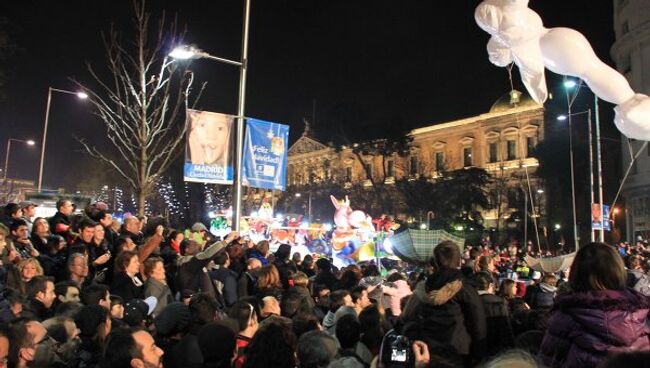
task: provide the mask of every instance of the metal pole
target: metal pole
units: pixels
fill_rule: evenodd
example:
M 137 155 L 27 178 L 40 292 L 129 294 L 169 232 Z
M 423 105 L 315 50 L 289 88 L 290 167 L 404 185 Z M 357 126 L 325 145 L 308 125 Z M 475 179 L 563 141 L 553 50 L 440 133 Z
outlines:
M 574 163 L 573 151 L 572 136 L 572 124 L 571 107 L 569 104 L 568 113 L 569 128 L 570 148 L 570 168 L 572 200 L 573 222 L 574 244 L 576 252 L 578 249 L 578 240 L 577 219 L 576 214 L 575 191 Z
M 311 189 L 308 196 L 308 220 L 311 227 L 312 219 L 312 211 L 311 202 L 312 198 Z
M 49 116 L 51 101 L 52 91 L 52 87 L 48 87 L 48 96 L 46 108 L 46 112 L 43 133 L 40 158 L 38 179 L 37 190 L 39 193 L 42 189 L 42 181 L 44 165 L 44 156 L 46 144 Z
M 528 218 L 528 196 L 525 190 L 522 187 L 522 189 L 524 196 L 525 201 L 524 212 L 524 246 L 526 250 L 527 248 L 528 242 L 527 238 L 528 234 L 528 228 L 527 224 Z
M 600 204 L 604 203 L 603 188 L 602 166 L 601 147 L 600 137 L 599 116 L 599 110 L 598 97 L 594 93 L 595 115 L 595 131 L 596 153 L 596 159 L 598 178 L 598 189 L 599 193 L 598 195 Z M 603 225 L 601 228 L 599 241 L 603 242 L 605 241 L 604 226 L 604 221 L 610 221 L 603 217 Z
M 8 139 L 7 148 L 5 159 L 4 172 L 4 177 L 3 179 L 6 183 L 7 177 L 8 164 L 9 160 L 10 148 L 12 139 Z
M 594 202 L 594 173 L 593 166 L 594 168 L 593 155 L 593 140 L 592 129 L 591 108 L 588 111 L 588 128 L 589 150 L 589 162 L 590 184 L 590 209 Z M 590 226 L 590 241 L 593 242 L 595 241 L 595 231 L 593 227 L 593 222 Z
M 246 77 L 248 58 L 248 43 L 250 15 L 250 0 L 246 0 L 244 8 L 243 36 L 242 45 L 242 52 L 240 72 L 239 97 L 238 106 L 238 115 L 236 137 L 237 140 L 236 145 L 237 150 L 236 155 L 234 178 L 235 193 L 233 204 L 233 227 L 235 231 L 239 231 L 240 227 L 242 189 L 242 175 L 244 130 L 245 101 L 246 91 Z

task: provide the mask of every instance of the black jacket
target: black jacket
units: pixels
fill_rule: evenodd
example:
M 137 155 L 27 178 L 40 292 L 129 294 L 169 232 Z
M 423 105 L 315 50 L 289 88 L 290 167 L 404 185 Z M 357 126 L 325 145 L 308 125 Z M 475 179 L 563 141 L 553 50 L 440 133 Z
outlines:
M 71 235 L 69 227 L 71 226 L 71 222 L 69 217 L 57 211 L 55 215 L 51 217 L 48 221 L 50 226 L 50 230 L 52 234 L 63 236 L 67 241 L 71 241 Z M 65 231 L 61 228 L 57 228 L 57 225 L 63 225 L 68 228 Z
M 23 306 L 22 316 L 26 318 L 37 320 L 41 322 L 50 318 L 53 316 L 53 312 L 52 308 L 47 309 L 43 303 L 35 299 L 31 299 Z
M 427 290 L 424 282 L 420 282 L 416 287 L 413 294 L 402 313 L 402 318 L 405 324 L 402 333 L 413 340 L 418 339 L 425 341 L 431 352 L 452 359 L 460 359 L 478 362 L 485 356 L 486 348 L 486 321 L 482 303 L 475 289 L 463 282 L 461 273 L 457 270 L 443 270 L 429 276 L 430 280 L 425 283 L 433 286 L 431 290 Z
M 218 268 L 210 271 L 210 277 L 213 281 L 217 281 L 221 283 L 222 287 L 220 291 L 223 297 L 224 302 L 226 307 L 229 307 L 236 303 L 238 299 L 238 289 L 237 274 L 233 271 L 229 269 L 225 268 Z
M 123 271 L 115 275 L 112 282 L 110 289 L 112 294 L 122 297 L 125 303 L 133 299 L 144 299 L 144 290 L 143 283 L 139 286 L 135 284 L 132 278 Z
M 218 300 L 217 291 L 212 282 L 206 268 L 210 261 L 216 257 L 219 252 L 225 249 L 226 244 L 223 242 L 217 242 L 208 247 L 201 252 L 195 255 L 179 257 L 177 261 L 178 268 L 175 280 L 176 284 L 176 289 L 181 292 L 186 289 L 196 291 L 201 291 Z
M 514 336 L 507 303 L 503 298 L 493 294 L 484 294 L 480 296 L 483 305 L 486 319 L 487 333 L 487 352 L 490 356 L 498 354 L 500 352 L 514 347 Z

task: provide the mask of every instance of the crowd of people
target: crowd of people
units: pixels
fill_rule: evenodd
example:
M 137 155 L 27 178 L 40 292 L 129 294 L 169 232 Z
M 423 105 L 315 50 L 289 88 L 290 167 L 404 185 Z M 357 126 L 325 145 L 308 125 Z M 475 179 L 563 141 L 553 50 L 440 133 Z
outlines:
M 174 231 L 163 219 L 129 215 L 120 223 L 114 220 L 107 206 L 100 202 L 77 212 L 71 200 L 58 200 L 56 214 L 49 218 L 35 217 L 35 203 L 5 204 L 0 233 L 0 367 L 204 367 L 243 368 L 408 367 L 646 367 L 650 361 L 649 284 L 645 245 L 591 243 L 580 247 L 570 269 L 559 273 L 544 273 L 530 269 L 523 259 L 529 249 L 513 243 L 505 248 L 490 244 L 462 247 L 449 241 L 435 245 L 434 255 L 427 265 L 396 264 L 388 269 L 372 263 L 335 268 L 329 258 L 293 253 L 290 245 L 282 244 L 272 253 L 268 241 L 253 242 L 233 231 L 224 239 L 216 239 L 201 222 L 194 224 L 189 232 Z

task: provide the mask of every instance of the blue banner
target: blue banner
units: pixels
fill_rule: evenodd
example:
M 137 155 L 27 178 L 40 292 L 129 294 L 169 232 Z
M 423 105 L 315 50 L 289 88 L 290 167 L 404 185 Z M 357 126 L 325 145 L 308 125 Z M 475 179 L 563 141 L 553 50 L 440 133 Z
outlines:
M 287 164 L 288 142 L 289 127 L 285 125 L 247 118 L 246 132 L 244 146 L 242 180 L 243 185 L 259 188 L 285 191 Z
M 232 184 L 234 168 L 234 143 L 235 133 L 234 116 L 204 111 L 192 110 L 187 110 L 186 131 L 186 144 L 184 168 L 184 181 L 223 184 Z
M 603 210 L 603 227 L 605 231 L 611 231 L 610 212 L 610 206 L 608 205 L 604 205 L 602 206 Z

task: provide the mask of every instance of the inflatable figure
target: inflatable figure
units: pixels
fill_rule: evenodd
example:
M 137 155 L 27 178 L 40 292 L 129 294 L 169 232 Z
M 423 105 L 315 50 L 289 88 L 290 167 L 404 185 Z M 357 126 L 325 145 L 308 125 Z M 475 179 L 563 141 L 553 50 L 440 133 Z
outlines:
M 529 0 L 485 0 L 476 8 L 475 18 L 478 25 L 492 36 L 488 43 L 487 48 L 490 61 L 497 66 L 504 67 L 513 62 L 518 66 L 524 84 L 533 99 L 540 104 L 545 102 L 548 95 L 544 72 L 545 67 L 558 74 L 581 78 L 598 97 L 616 105 L 615 123 L 618 129 L 629 138 L 641 140 L 650 140 L 650 97 L 643 94 L 635 94 L 625 77 L 598 59 L 587 39 L 578 31 L 567 28 L 545 28 L 540 16 L 528 7 Z
M 363 229 L 372 228 L 372 218 L 368 216 L 362 211 L 353 211 L 350 206 L 350 202 L 348 196 L 345 197 L 345 200 L 339 201 L 331 194 L 330 198 L 336 210 L 334 216 L 334 221 L 338 229 L 343 230 L 354 228 Z

